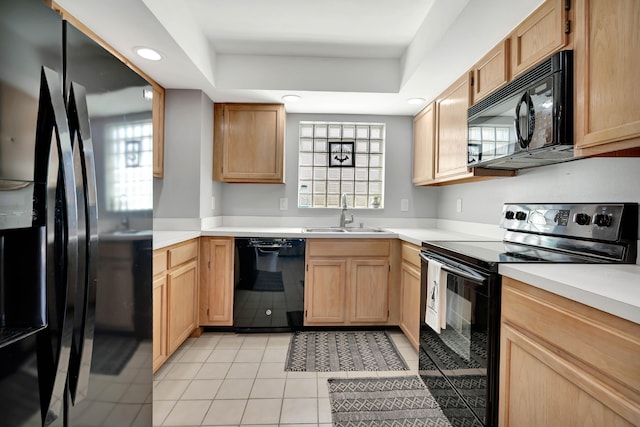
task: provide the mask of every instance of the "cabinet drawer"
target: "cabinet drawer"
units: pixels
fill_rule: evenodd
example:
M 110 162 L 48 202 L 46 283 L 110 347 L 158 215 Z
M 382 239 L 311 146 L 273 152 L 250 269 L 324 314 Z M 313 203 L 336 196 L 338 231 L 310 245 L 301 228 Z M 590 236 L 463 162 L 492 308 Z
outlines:
M 502 311 L 503 322 L 513 325 L 528 335 L 535 335 L 575 360 L 590 367 L 597 372 L 603 372 L 617 383 L 623 384 L 637 396 L 640 391 L 640 357 L 640 326 L 631 322 L 506 277 L 503 280 Z
M 164 272 L 167 268 L 167 250 L 158 250 L 154 251 L 152 260 L 153 268 L 152 267 L 153 275 L 155 276 Z
M 168 254 L 168 267 L 172 268 L 197 257 L 198 249 L 197 242 L 193 240 L 186 243 L 176 247 L 169 249 Z
M 343 239 L 309 239 L 307 242 L 307 256 L 332 256 L 343 257 L 347 256 L 351 257 L 364 256 L 389 256 L 390 252 L 390 241 L 387 239 L 355 239 L 351 240 Z
M 408 243 L 402 243 L 402 260 L 415 266 L 418 268 L 421 268 L 420 253 L 421 247 Z

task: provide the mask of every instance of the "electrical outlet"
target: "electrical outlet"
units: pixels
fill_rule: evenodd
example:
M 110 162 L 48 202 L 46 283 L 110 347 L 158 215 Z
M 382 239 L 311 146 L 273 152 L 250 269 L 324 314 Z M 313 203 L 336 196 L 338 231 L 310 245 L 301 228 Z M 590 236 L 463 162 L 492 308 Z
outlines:
M 214 211 L 215 209 L 215 198 L 213 195 L 211 198 L 211 210 Z
M 409 210 L 409 200 L 407 199 L 401 199 L 401 208 L 400 206 L 401 211 L 405 211 L 405 212 Z
M 280 210 L 288 210 L 288 198 L 280 198 Z
M 461 213 L 462 209 L 462 199 L 460 198 L 458 198 L 456 204 L 456 211 L 457 213 Z

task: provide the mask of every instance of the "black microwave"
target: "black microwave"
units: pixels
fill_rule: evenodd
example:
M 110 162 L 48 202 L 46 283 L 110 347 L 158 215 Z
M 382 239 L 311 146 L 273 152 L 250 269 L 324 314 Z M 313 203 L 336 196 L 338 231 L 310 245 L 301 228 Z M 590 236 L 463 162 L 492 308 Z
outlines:
M 573 77 L 572 50 L 558 52 L 472 106 L 468 110 L 468 167 L 476 167 L 515 170 L 573 160 Z

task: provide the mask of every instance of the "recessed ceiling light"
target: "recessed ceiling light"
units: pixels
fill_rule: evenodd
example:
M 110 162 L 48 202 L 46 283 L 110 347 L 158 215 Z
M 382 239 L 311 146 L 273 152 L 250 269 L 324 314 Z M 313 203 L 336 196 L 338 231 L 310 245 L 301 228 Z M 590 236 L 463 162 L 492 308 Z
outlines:
M 410 104 L 417 105 L 417 104 L 421 104 L 425 102 L 425 100 L 426 99 L 417 97 L 415 98 L 410 98 L 406 101 Z
M 148 60 L 154 61 L 158 61 L 162 59 L 162 57 L 160 53 L 159 54 L 156 50 L 146 47 L 136 47 L 135 49 L 134 47 L 134 52 L 141 57 Z
M 300 96 L 292 94 L 288 95 L 286 95 L 282 96 L 282 100 L 285 102 L 298 102 L 301 98 Z

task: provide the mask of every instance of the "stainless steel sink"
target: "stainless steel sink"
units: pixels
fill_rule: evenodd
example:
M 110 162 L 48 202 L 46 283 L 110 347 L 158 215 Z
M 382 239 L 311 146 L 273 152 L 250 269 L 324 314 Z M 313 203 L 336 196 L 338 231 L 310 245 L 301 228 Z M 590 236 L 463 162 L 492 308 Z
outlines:
M 358 233 L 370 233 L 383 232 L 385 231 L 380 229 L 374 228 L 367 228 L 353 227 L 351 228 L 347 228 L 343 229 L 347 232 Z
M 347 227 L 313 227 L 309 228 L 305 228 L 303 232 L 312 233 L 334 233 L 338 232 L 339 233 L 343 232 L 356 233 L 369 233 L 384 232 L 384 230 L 373 228 L 348 227 Z
M 315 227 L 313 228 L 305 228 L 304 231 L 310 233 L 328 233 L 341 232 L 345 232 L 345 229 L 340 227 Z

